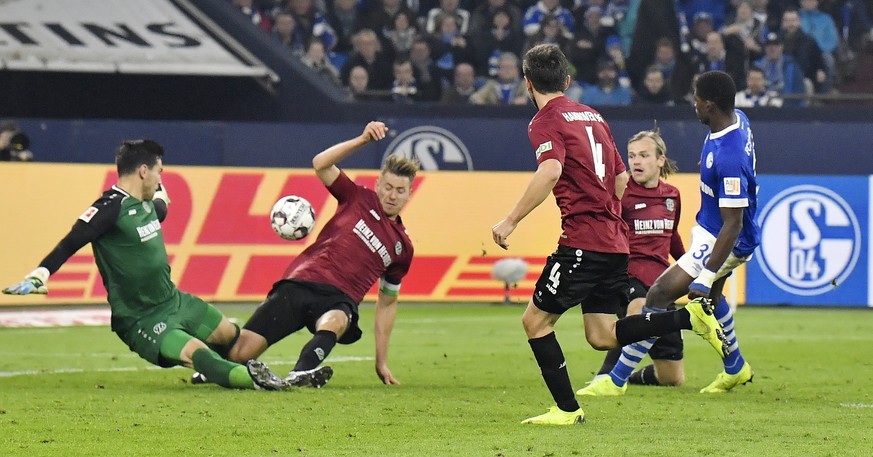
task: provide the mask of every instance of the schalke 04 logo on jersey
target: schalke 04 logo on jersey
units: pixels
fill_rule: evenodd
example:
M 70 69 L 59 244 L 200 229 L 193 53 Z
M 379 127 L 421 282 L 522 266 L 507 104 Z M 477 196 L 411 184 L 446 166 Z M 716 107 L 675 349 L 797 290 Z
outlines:
M 758 261 L 765 275 L 780 288 L 791 293 L 808 296 L 825 293 L 844 280 L 854 269 L 859 257 L 861 245 L 860 225 L 851 207 L 840 195 L 826 188 L 810 185 L 801 185 L 785 189 L 770 200 L 760 213 L 759 220 L 762 241 Z
M 468 149 L 458 137 L 448 130 L 434 126 L 422 126 L 406 130 L 391 141 L 387 148 L 382 161 L 392 154 L 401 154 L 407 157 L 417 159 L 421 164 L 421 168 L 426 171 L 443 170 L 473 170 L 473 165 Z

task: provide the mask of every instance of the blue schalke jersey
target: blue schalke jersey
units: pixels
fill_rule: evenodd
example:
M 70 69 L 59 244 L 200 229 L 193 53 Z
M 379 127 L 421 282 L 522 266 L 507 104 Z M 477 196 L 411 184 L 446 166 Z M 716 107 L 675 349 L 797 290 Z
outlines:
M 758 186 L 755 169 L 756 160 L 753 136 L 748 118 L 742 111 L 736 109 L 737 122 L 721 131 L 708 134 L 703 146 L 700 161 L 700 176 L 701 206 L 696 218 L 697 223 L 711 234 L 717 236 L 723 224 L 719 207 L 743 208 L 743 227 L 733 251 L 736 256 L 749 256 L 760 243 L 760 231 L 756 221 L 757 195 Z

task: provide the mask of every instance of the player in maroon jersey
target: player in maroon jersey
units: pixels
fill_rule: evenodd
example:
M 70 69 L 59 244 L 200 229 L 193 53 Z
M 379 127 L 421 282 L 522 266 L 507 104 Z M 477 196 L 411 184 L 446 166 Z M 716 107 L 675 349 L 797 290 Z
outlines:
M 557 250 L 549 256 L 522 319 L 523 326 L 545 382 L 557 404 L 545 414 L 527 419 L 522 423 L 564 425 L 583 423 L 584 414 L 574 396 L 561 347 L 555 336 L 554 325 L 565 311 L 581 304 L 586 338 L 594 349 L 605 350 L 683 329 L 692 329 L 720 351 L 724 344 L 718 333 L 719 326 L 707 301 L 694 301 L 681 310 L 655 314 L 629 316 L 617 321 L 615 315 L 627 302 L 629 248 L 626 224 L 619 215 L 620 199 L 629 180 L 607 123 L 596 110 L 568 99 L 563 94 L 570 82 L 567 59 L 556 45 L 537 45 L 526 53 L 523 67 L 528 93 L 538 110 L 528 126 L 529 138 L 535 150 L 538 167 L 525 191 L 507 217 L 492 227 L 493 240 L 504 249 L 508 248 L 507 239 L 521 221 L 553 191 L 561 212 L 563 233 L 559 237 Z
M 281 339 L 305 327 L 315 335 L 302 349 L 296 365 L 285 379 L 290 386 L 322 387 L 334 373 L 329 366 L 319 366 L 337 343 L 350 344 L 360 339 L 362 332 L 358 325 L 358 305 L 374 282 L 380 278 L 380 286 L 375 308 L 376 373 L 384 384 L 399 384 L 387 366 L 388 345 L 395 318 L 398 293 L 402 279 L 408 272 L 413 255 L 413 247 L 399 214 L 410 198 L 412 182 L 419 167 L 418 162 L 399 155 L 391 155 L 383 166 L 374 191 L 356 184 L 335 165 L 369 142 L 383 140 L 388 130 L 382 122 L 369 122 L 361 135 L 326 149 L 313 158 L 314 171 L 338 202 L 336 214 L 324 226 L 315 242 L 293 260 L 280 280 L 274 284 L 266 299 L 246 323 L 229 355 L 232 360 L 255 358 Z
M 678 228 L 681 210 L 679 189 L 661 180 L 677 170 L 674 162 L 666 156 L 666 145 L 657 130 L 640 132 L 631 137 L 628 143 L 628 161 L 630 168 L 631 179 L 622 199 L 622 217 L 629 226 L 630 256 L 628 270 L 630 287 L 628 293 L 631 301 L 627 308 L 626 315 L 639 314 L 644 308 L 646 293 L 658 276 L 670 265 L 669 256 L 678 259 L 686 252 Z M 678 386 L 684 384 L 683 344 L 680 332 L 672 332 L 653 341 L 649 340 L 633 343 L 628 348 L 612 349 L 607 353 L 602 366 L 594 380 L 586 387 L 576 393 L 580 395 L 605 396 L 623 395 L 627 389 L 626 383 Z M 654 363 L 636 372 L 631 373 L 642 358 L 635 349 L 636 345 L 645 345 Z

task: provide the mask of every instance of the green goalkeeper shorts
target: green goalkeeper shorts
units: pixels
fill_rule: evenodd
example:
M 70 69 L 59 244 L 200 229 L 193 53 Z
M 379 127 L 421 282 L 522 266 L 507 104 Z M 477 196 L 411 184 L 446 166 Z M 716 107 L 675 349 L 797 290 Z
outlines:
M 160 306 L 160 311 L 145 316 L 137 321 L 126 333 L 118 335 L 128 346 L 131 350 L 152 364 L 163 367 L 169 367 L 182 364 L 177 360 L 169 360 L 161 356 L 160 350 L 164 337 L 169 330 L 178 329 L 205 343 L 208 338 L 219 325 L 223 317 L 220 311 L 210 304 L 193 295 L 178 291 L 171 299 L 169 304 Z

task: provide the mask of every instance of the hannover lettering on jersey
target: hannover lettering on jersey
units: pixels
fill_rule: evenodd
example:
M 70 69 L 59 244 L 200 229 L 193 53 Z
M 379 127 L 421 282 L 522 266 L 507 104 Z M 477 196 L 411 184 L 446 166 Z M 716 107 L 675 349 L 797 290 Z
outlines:
M 135 227 L 140 237 L 140 242 L 145 242 L 156 237 L 161 229 L 161 225 L 158 220 L 154 220 L 143 226 Z
M 378 253 L 385 267 L 388 267 L 391 263 L 390 255 L 382 242 L 367 225 L 363 219 L 360 219 L 353 228 L 353 232 L 361 239 L 370 250 L 371 252 Z
M 581 112 L 562 112 L 561 114 L 567 122 L 582 121 L 605 122 L 600 114 L 587 111 L 583 111 Z

